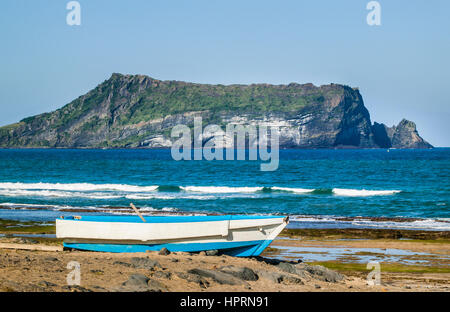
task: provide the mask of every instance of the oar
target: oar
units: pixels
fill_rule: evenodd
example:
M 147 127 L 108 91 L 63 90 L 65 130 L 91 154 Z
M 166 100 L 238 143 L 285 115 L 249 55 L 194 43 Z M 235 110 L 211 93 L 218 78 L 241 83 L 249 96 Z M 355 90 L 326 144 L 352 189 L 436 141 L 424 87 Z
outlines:
M 143 222 L 147 222 L 146 221 L 138 210 L 133 204 L 134 203 L 130 203 L 131 208 L 135 211 L 137 215 L 141 218 Z

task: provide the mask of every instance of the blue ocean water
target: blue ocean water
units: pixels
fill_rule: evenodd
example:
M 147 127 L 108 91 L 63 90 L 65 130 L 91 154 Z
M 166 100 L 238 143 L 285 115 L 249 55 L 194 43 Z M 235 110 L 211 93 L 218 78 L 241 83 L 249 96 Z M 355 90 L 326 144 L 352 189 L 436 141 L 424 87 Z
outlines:
M 169 150 L 104 150 L 0 149 L 0 218 L 24 220 L 51 220 L 62 214 L 101 213 L 127 213 L 131 201 L 145 213 L 192 213 L 287 214 L 291 216 L 291 226 L 312 227 L 390 227 L 450 230 L 450 148 L 439 148 L 428 150 L 366 150 L 360 149 L 338 150 L 281 150 L 278 171 L 260 171 L 260 161 L 173 161 Z M 405 222 L 389 219 L 378 221 L 362 218 L 350 220 L 341 217 L 395 217 L 414 218 Z

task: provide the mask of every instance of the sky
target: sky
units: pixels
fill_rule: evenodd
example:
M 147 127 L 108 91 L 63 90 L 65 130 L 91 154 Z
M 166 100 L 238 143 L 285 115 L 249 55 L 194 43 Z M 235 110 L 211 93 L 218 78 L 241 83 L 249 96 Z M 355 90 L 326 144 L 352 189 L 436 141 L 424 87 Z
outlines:
M 321 84 L 337 83 L 359 88 L 372 120 L 392 126 L 405 118 L 416 122 L 420 135 L 435 146 L 450 146 L 450 98 L 447 94 L 450 90 L 450 0 L 379 0 L 381 25 L 368 26 L 367 16 L 371 11 L 366 8 L 369 1 L 363 0 L 221 0 L 137 0 L 129 1 L 99 0 L 79 0 L 81 25 L 67 25 L 68 0 L 1 0 L 0 8 L 0 125 L 14 123 L 26 117 L 58 109 L 110 77 L 115 72 L 126 74 L 144 74 L 160 80 L 178 80 L 201 83 L 239 84 L 260 83 L 286 84 L 291 82 Z

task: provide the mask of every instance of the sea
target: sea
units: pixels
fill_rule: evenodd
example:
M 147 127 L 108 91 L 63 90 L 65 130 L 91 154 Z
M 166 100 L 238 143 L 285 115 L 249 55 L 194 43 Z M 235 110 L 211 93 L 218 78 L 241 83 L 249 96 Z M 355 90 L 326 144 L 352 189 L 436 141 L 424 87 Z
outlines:
M 290 219 L 289 228 L 376 228 L 449 231 L 450 227 L 450 148 L 428 149 L 292 149 L 280 150 L 278 170 L 261 172 L 261 160 L 173 160 L 169 149 L 0 149 L 0 219 L 49 222 L 62 215 L 115 214 L 133 214 L 129 206 L 132 202 L 144 215 L 177 215 L 238 214 L 287 215 Z

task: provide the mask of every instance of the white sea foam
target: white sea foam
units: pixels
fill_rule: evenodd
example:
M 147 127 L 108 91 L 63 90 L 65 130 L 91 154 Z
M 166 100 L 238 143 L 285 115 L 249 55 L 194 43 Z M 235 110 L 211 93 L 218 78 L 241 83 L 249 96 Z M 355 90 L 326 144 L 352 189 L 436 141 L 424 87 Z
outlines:
M 190 192 L 198 192 L 215 194 L 220 193 L 252 193 L 263 190 L 263 187 L 237 187 L 217 186 L 187 186 L 183 187 L 180 187 L 182 190 Z
M 288 192 L 304 194 L 302 193 L 310 193 L 314 191 L 316 189 L 311 189 L 297 188 L 279 187 L 274 187 L 276 186 L 270 188 L 273 190 L 284 191 Z
M 446 222 L 442 222 L 434 219 L 422 219 L 424 220 L 419 220 L 408 222 L 383 221 L 358 220 L 352 221 L 351 223 L 356 226 L 361 226 L 375 228 L 385 228 L 406 229 L 427 230 L 431 230 L 450 231 L 450 223 Z
M 429 230 L 442 231 L 450 231 L 450 223 L 448 218 L 425 219 L 421 219 L 413 221 L 396 221 L 390 220 L 384 221 L 365 219 L 340 220 L 341 217 L 329 216 L 319 216 L 297 215 L 290 216 L 290 222 L 297 223 L 310 224 L 317 228 L 368 228 L 391 229 Z
M 212 195 L 206 196 L 199 196 L 193 195 L 190 195 L 181 197 L 178 198 L 188 199 L 205 200 L 213 200 L 218 198 L 215 196 L 210 196 Z
M 108 212 L 114 214 L 134 214 L 130 207 L 116 207 L 112 208 L 107 206 L 79 206 L 57 205 L 44 205 L 36 204 L 16 203 L 12 203 L 7 202 L 3 203 L 0 203 L 0 207 L 1 206 L 9 207 L 13 209 L 41 208 L 47 210 L 51 210 L 58 211 L 63 210 L 67 211 L 74 210 L 78 211 L 81 210 L 85 210 L 89 212 L 94 210 L 102 212 Z M 150 214 L 154 212 L 164 212 L 171 213 L 178 212 L 179 209 L 172 207 L 155 208 L 150 206 L 139 207 L 139 211 L 145 214 Z
M 333 217 L 332 217 L 326 216 L 328 217 L 320 216 L 321 217 L 317 216 L 318 217 L 312 216 L 299 216 L 293 215 L 295 216 L 290 216 L 290 221 L 297 222 L 334 222 L 337 220 Z
M 331 191 L 336 195 L 343 196 L 348 196 L 361 197 L 370 196 L 391 195 L 402 192 L 399 190 L 370 190 L 360 189 L 362 190 L 354 189 L 345 189 L 335 188 Z
M 164 200 L 181 199 L 187 199 L 206 200 L 210 200 L 217 199 L 217 197 L 216 196 L 208 195 L 180 195 L 176 193 L 174 194 L 134 194 L 126 195 L 125 198 L 130 199 L 137 200 L 158 199 Z
M 157 195 L 158 185 L 142 186 L 123 184 L 103 184 L 81 183 L 20 183 L 4 182 L 0 184 L 0 195 L 9 196 L 33 196 L 56 197 L 82 197 L 96 199 L 108 199 L 124 197 L 131 199 L 151 199 L 155 198 L 164 199 L 173 198 L 173 195 Z M 264 190 L 264 186 L 248 187 L 210 186 L 181 186 L 180 189 L 186 192 L 217 194 L 243 194 L 256 193 Z M 381 190 L 347 189 L 335 188 L 331 191 L 336 195 L 341 196 L 360 196 L 393 195 L 402 191 L 396 190 Z M 268 189 L 276 191 L 290 192 L 296 194 L 305 194 L 314 192 L 316 189 L 283 187 L 273 186 Z
M 66 198 L 79 198 L 102 199 L 113 199 L 120 198 L 123 196 L 117 195 L 113 195 L 105 193 L 93 193 L 71 192 L 58 191 L 42 190 L 0 190 L 0 195 L 10 197 L 43 197 Z
M 214 194 L 218 194 L 223 193 L 223 194 L 242 193 L 254 193 L 262 191 L 265 187 L 239 187 L 217 186 L 186 186 L 184 187 L 179 187 L 183 190 L 189 192 L 197 192 Z M 362 197 L 369 196 L 392 195 L 401 192 L 400 190 L 376 190 L 354 189 L 345 189 L 335 188 L 331 191 L 336 195 L 343 196 L 349 196 Z M 271 190 L 289 192 L 299 194 L 304 194 L 311 193 L 315 191 L 315 189 L 300 188 L 280 187 L 274 186 L 270 188 Z
M 56 205 L 38 204 L 34 204 L 16 203 L 12 203 L 6 202 L 4 203 L 0 203 L 0 206 L 11 207 L 35 207 L 40 208 L 38 207 L 45 208 L 57 208 L 62 206 Z
M 21 183 L 17 183 L 5 182 L 0 184 L 0 189 L 17 190 L 48 190 L 71 191 L 79 191 L 83 192 L 90 191 L 111 191 L 134 192 L 149 192 L 157 190 L 158 186 L 141 186 L 122 184 L 102 184 L 80 183 Z
M 165 195 L 147 194 L 132 194 L 130 195 L 126 195 L 125 198 L 130 199 L 138 200 L 155 199 L 172 199 L 176 197 L 169 195 Z
M 175 212 L 179 210 L 177 208 L 169 207 L 164 207 L 160 209 L 151 207 L 143 207 L 138 209 L 140 210 L 138 211 L 145 212 L 156 212 L 160 211 L 169 212 Z
M 208 200 L 217 199 L 217 197 L 212 195 L 201 195 L 173 193 L 174 194 L 166 193 L 131 193 L 97 192 L 81 192 L 67 191 L 45 190 L 32 190 L 12 189 L 14 190 L 6 189 L 0 189 L 0 196 L 11 197 L 32 197 L 55 198 L 83 198 L 90 199 L 107 200 L 124 198 L 134 200 L 141 200 L 158 199 L 162 200 L 181 199 L 189 199 Z M 43 205 L 36 205 L 42 207 Z

